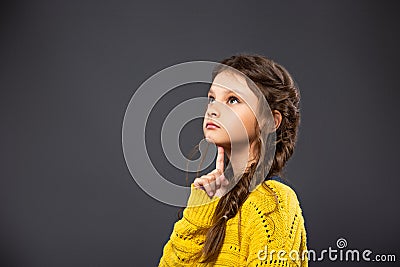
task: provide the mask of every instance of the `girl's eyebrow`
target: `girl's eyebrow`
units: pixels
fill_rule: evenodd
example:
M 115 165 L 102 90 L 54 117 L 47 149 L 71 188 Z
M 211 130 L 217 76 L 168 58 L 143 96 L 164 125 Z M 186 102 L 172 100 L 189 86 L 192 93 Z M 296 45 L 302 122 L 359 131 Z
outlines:
M 248 97 L 250 97 L 247 93 L 247 92 L 245 93 L 241 92 L 237 92 L 229 90 L 222 88 L 222 89 L 225 93 L 225 95 L 232 94 L 239 98 L 239 100 L 241 100 L 247 102 Z M 215 94 L 215 93 L 212 88 L 210 88 L 208 93 L 206 94 Z
M 221 89 L 226 93 L 224 94 L 228 94 L 230 93 L 237 94 L 233 91 L 227 90 L 225 89 Z M 215 93 L 211 88 L 208 93 L 215 94 Z

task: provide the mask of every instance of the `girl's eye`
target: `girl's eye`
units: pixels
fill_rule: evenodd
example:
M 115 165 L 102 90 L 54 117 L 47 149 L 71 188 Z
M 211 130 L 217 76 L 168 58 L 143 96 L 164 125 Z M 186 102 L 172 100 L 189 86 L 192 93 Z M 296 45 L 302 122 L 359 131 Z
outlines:
M 229 96 L 228 102 L 231 104 L 240 103 L 239 99 L 237 97 L 231 96 L 230 98 Z M 211 103 L 215 101 L 214 97 L 210 96 L 208 98 L 208 103 Z
M 238 104 L 239 102 L 238 98 L 232 96 L 229 98 L 229 102 L 233 104 L 232 101 L 236 101 Z

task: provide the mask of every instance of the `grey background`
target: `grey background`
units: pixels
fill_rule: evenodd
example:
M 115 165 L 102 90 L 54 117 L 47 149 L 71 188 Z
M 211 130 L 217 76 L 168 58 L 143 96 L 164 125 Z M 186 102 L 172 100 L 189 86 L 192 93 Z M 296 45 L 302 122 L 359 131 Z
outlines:
M 270 57 L 285 66 L 300 84 L 302 120 L 297 148 L 287 167 L 287 176 L 294 184 L 303 209 L 307 227 L 309 248 L 318 251 L 335 246 L 339 236 L 347 239 L 349 249 L 370 249 L 375 253 L 396 254 L 399 263 L 399 189 L 398 158 L 400 129 L 398 115 L 399 26 L 395 1 L 341 1 L 261 2 L 239 1 L 226 4 L 202 1 L 197 3 L 146 1 L 140 4 L 129 1 L 2 1 L 0 21 L 0 104 L 1 114 L 0 149 L 0 262 L 2 266 L 156 266 L 170 234 L 179 209 L 158 202 L 142 192 L 130 175 L 124 161 L 121 143 L 121 129 L 125 109 L 136 88 L 145 80 L 158 71 L 173 64 L 194 60 L 220 60 L 237 52 L 254 52 Z M 174 169 L 160 156 L 157 136 L 163 117 L 174 104 L 191 97 L 205 95 L 206 87 L 187 86 L 198 90 L 178 90 L 159 104 L 148 125 L 155 140 L 149 148 L 158 168 L 172 177 L 183 177 L 185 173 Z M 201 120 L 195 120 L 186 126 L 181 136 L 182 148 L 186 152 L 201 139 Z M 310 264 L 314 266 L 397 266 L 389 263 L 360 263 L 330 262 L 326 260 Z

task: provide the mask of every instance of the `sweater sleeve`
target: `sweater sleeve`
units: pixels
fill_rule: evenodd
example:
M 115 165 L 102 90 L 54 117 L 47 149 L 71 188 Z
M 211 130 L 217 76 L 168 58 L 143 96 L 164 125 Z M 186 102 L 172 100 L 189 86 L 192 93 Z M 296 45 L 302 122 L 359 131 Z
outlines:
M 191 188 L 191 193 L 186 207 L 183 212 L 183 217 L 175 223 L 170 239 L 168 240 L 163 249 L 163 253 L 158 266 L 193 266 L 195 253 L 196 254 L 202 250 L 205 237 L 205 233 L 200 230 L 211 226 L 214 212 L 220 198 L 216 197 L 210 198 L 204 190 L 196 188 L 192 183 Z

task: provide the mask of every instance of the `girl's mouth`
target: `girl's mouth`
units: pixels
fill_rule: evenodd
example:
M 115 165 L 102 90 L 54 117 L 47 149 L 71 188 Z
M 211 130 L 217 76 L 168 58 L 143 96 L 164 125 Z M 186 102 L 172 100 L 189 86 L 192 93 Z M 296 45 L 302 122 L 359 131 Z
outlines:
M 209 122 L 206 124 L 206 128 L 209 129 L 216 129 L 221 128 L 219 126 L 213 123 Z

